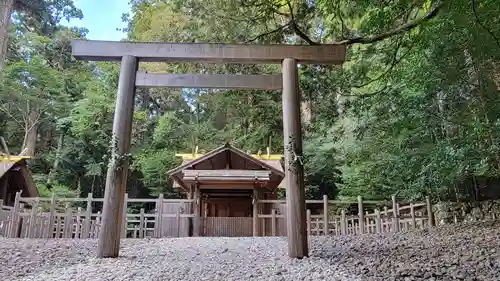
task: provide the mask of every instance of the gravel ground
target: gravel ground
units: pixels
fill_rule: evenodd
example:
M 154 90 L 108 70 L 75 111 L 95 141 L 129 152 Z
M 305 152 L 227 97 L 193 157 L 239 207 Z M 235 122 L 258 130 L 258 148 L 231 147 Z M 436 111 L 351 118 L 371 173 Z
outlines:
M 25 281 L 32 280 L 63 281 L 144 280 L 148 281 L 165 280 L 291 280 L 371 281 L 378 280 L 400 280 L 404 281 L 431 280 L 500 280 L 500 223 L 475 223 L 409 233 L 367 235 L 346 237 L 314 237 L 311 242 L 311 257 L 300 260 L 289 259 L 286 255 L 286 239 L 273 237 L 265 238 L 195 238 L 126 240 L 122 241 L 121 256 L 116 259 L 94 259 L 97 241 L 93 240 L 41 240 L 0 239 L 0 281 L 14 280 Z
M 177 238 L 169 239 L 130 239 L 122 241 L 119 259 L 94 259 L 97 240 L 38 240 L 0 239 L 0 280 L 39 281 L 71 281 L 136 280 L 140 281 L 173 280 L 191 281 L 210 280 L 320 280 L 353 281 L 358 279 L 345 278 L 340 267 L 331 266 L 328 260 L 316 257 L 297 260 L 286 258 L 286 239 L 272 237 L 268 238 Z
M 483 222 L 441 227 L 436 229 L 407 233 L 367 235 L 355 237 L 322 238 L 312 245 L 314 256 L 327 259 L 333 264 L 341 265 L 350 275 L 361 277 L 361 280 L 378 281 L 400 280 L 405 281 L 430 280 L 481 280 L 496 281 L 500 280 L 500 222 Z

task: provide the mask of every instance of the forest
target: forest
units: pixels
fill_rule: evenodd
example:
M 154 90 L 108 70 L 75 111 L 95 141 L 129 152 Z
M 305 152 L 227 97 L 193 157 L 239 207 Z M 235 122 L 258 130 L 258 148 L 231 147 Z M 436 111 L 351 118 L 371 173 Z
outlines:
M 341 66 L 299 66 L 304 136 L 304 160 L 307 198 L 317 198 L 325 194 L 333 197 L 346 198 L 359 195 L 371 199 L 389 198 L 393 194 L 408 200 L 420 199 L 427 194 L 443 200 L 477 199 L 480 186 L 497 186 L 500 170 L 500 10 L 498 0 L 342 0 L 129 0 L 133 12 L 123 15 L 122 29 L 128 41 L 249 43 L 254 44 L 342 44 L 347 46 L 347 61 Z M 16 0 L 14 5 L 5 60 L 0 78 L 0 136 L 5 137 L 12 154 L 24 150 L 36 157 L 30 164 L 40 193 L 46 197 L 53 191 L 60 196 L 84 196 L 91 191 L 95 197 L 103 197 L 108 160 L 119 67 L 118 63 L 77 61 L 71 55 L 71 40 L 86 38 L 88 29 L 61 24 L 72 19 L 86 17 L 71 0 Z M 138 89 L 135 107 L 130 169 L 127 190 L 130 197 L 150 197 L 162 193 L 171 198 L 179 197 L 165 172 L 181 163 L 175 153 L 190 153 L 197 147 L 203 153 L 229 142 L 238 148 L 256 153 L 270 147 L 273 155 L 283 152 L 281 96 L 279 92 L 222 90 L 160 89 Z M 171 63 L 141 63 L 140 69 L 150 72 L 251 74 L 280 73 L 279 65 L 226 65 Z

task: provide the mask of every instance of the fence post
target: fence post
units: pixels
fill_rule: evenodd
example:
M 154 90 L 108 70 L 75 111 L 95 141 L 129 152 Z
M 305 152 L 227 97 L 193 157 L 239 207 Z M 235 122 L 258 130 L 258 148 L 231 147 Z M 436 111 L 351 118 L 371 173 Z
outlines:
M 139 238 L 144 238 L 145 234 L 144 236 L 144 212 L 145 212 L 144 208 L 141 208 L 140 211 L 140 220 L 139 224 L 140 222 L 139 231 Z
M 127 238 L 127 226 L 128 228 L 127 221 L 127 207 L 128 197 L 128 193 L 125 193 L 124 198 L 122 212 L 122 223 L 121 238 Z
M 370 219 L 370 215 L 368 211 L 365 211 L 365 227 L 366 233 L 371 233 L 371 226 Z
M 377 209 L 375 211 L 376 216 L 375 225 L 376 229 L 376 233 L 380 233 L 382 232 L 381 229 L 381 216 L 380 211 L 381 210 Z
M 138 227 L 136 226 L 134 226 L 134 228 L 132 236 L 133 238 L 137 238 Z
M 273 237 L 276 236 L 276 209 L 273 208 L 271 212 L 271 233 Z
M 87 200 L 86 208 L 85 213 L 84 223 L 81 237 L 87 239 L 85 238 L 89 238 L 90 232 L 91 221 L 92 209 L 92 193 L 88 193 Z
M 194 194 L 194 208 L 193 213 L 195 214 L 193 228 L 193 236 L 202 236 L 202 232 L 201 226 L 202 228 L 201 219 L 201 192 L 200 188 L 198 184 L 195 185 Z
M 341 220 L 340 215 L 337 215 L 337 212 L 334 212 L 333 214 L 335 229 L 335 235 L 341 235 Z
M 359 219 L 358 217 L 359 225 L 359 233 L 362 234 L 366 231 L 364 231 L 364 226 L 365 222 L 364 219 L 363 204 L 362 197 L 360 196 L 357 197 L 358 201 L 358 213 Z
M 307 235 L 311 235 L 311 213 L 310 209 L 307 209 L 306 215 L 307 219 Z
M 260 236 L 268 236 L 267 233 L 268 233 L 266 229 L 266 222 L 267 222 L 266 218 L 263 218 L 259 221 L 261 222 L 260 224 L 260 228 L 259 230 Z M 260 206 L 261 208 L 262 210 L 262 206 Z
M 60 215 L 58 218 L 56 214 L 54 214 L 54 225 L 53 238 L 62 238 L 60 237 L 61 232 L 61 228 L 63 223 L 62 221 L 62 217 Z
M 81 227 L 80 220 L 82 213 L 82 208 L 80 207 L 77 208 L 76 221 L 75 234 L 74 238 L 77 239 L 81 237 L 80 235 L 81 233 Z
M 94 232 L 94 238 L 98 238 L 101 226 L 101 219 L 102 221 L 101 215 L 101 211 L 98 211 L 97 214 L 96 220 L 94 224 L 94 229 L 93 234 Z
M 180 208 L 177 208 L 176 213 L 176 217 L 177 233 L 177 237 L 180 237 Z
M 188 237 L 194 236 L 192 231 L 193 227 L 193 216 L 192 218 L 193 212 L 193 201 L 189 201 L 189 202 L 185 204 L 186 211 L 184 212 L 188 215 L 190 216 L 186 217 L 186 232 Z M 193 200 L 193 190 L 191 186 L 189 189 L 189 192 L 187 192 L 187 199 L 192 200 Z
M 412 228 L 415 229 L 416 229 L 416 223 L 415 212 L 414 205 L 412 202 L 410 205 L 410 210 L 411 220 Z
M 72 218 L 72 210 L 69 205 L 69 203 L 67 203 L 66 206 L 66 210 L 64 222 L 63 234 L 63 238 L 71 238 L 72 224 L 71 220 Z
M 259 235 L 258 226 L 258 206 L 259 202 L 258 201 L 259 197 L 259 193 L 257 189 L 255 187 L 253 190 L 253 202 L 252 200 L 253 206 L 253 221 L 252 219 L 253 224 L 252 226 L 253 236 L 255 237 Z
M 10 223 L 9 228 L 8 233 L 9 231 L 8 237 L 12 238 L 16 238 L 17 234 L 18 215 L 18 211 L 20 203 L 20 198 L 21 192 L 16 192 L 15 197 L 14 205 L 12 209 L 11 208 Z
M 90 238 L 95 238 L 96 226 L 96 221 L 91 221 L 90 228 L 89 232 Z
M 392 195 L 392 199 L 393 217 L 393 227 L 395 232 L 399 231 L 400 230 L 399 219 L 399 212 L 397 207 L 396 196 L 394 195 Z
M 434 226 L 434 218 L 432 210 L 432 205 L 431 201 L 430 196 L 426 196 L 426 204 L 428 219 L 428 227 L 431 228 Z
M 157 238 L 161 238 L 162 232 L 163 211 L 163 193 L 162 193 L 160 194 L 159 195 L 156 204 L 157 219 L 155 223 L 155 235 Z
M 323 201 L 324 223 L 324 234 L 325 236 L 329 234 L 329 223 L 328 206 L 328 195 L 324 194 L 326 195 L 323 195 Z
M 33 202 L 33 203 L 31 206 L 32 209 L 31 210 L 28 227 L 28 231 L 27 238 L 36 238 L 34 234 L 34 228 L 36 228 L 36 217 L 38 205 L 39 204 L 38 200 L 39 200 L 37 196 Z
M 341 233 L 342 235 L 346 235 L 347 234 L 346 223 L 346 216 L 345 211 L 343 208 L 341 211 L 340 226 L 341 224 Z
M 205 199 L 205 202 L 203 202 L 203 210 L 202 214 L 203 214 L 202 218 L 200 221 L 200 233 L 204 234 L 206 230 L 207 219 L 208 215 L 208 203 Z

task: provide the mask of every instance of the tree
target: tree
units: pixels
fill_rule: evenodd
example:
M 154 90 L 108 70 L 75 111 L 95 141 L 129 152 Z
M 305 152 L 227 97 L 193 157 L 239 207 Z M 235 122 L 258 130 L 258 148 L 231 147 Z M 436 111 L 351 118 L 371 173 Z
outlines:
M 11 22 L 11 16 L 13 11 L 17 12 L 17 21 L 26 31 L 33 32 L 40 32 L 40 34 L 49 36 L 58 30 L 60 21 L 64 18 L 68 20 L 72 18 L 83 18 L 82 11 L 76 8 L 72 0 L 6 0 L 0 3 L 0 74 L 3 70 L 5 57 L 7 53 L 9 34 L 9 29 Z
M 316 66 L 300 66 L 299 75 L 305 113 L 304 161 L 308 196 L 314 199 L 323 195 L 346 197 L 362 196 L 375 199 L 387 198 L 393 195 L 416 200 L 426 194 L 449 200 L 480 196 L 476 187 L 498 182 L 500 168 L 499 147 L 500 102 L 498 93 L 500 88 L 499 61 L 500 8 L 492 1 L 446 1 L 430 0 L 365 1 L 361 0 L 330 1 L 260 0 L 248 1 L 196 0 L 180 1 L 143 0 L 131 1 L 133 16 L 125 16 L 129 40 L 144 41 L 319 44 L 346 44 L 348 60 L 342 67 Z M 71 1 L 42 1 L 55 13 L 32 13 L 33 9 L 23 8 L 18 3 L 41 3 L 41 1 L 17 1 L 5 72 L 11 79 L 1 78 L 0 101 L 0 131 L 14 146 L 13 150 L 21 150 L 31 110 L 25 102 L 40 104 L 35 151 L 39 159 L 32 168 L 39 181 L 56 189 L 67 188 L 78 194 L 93 192 L 95 197 L 103 195 L 118 73 L 117 63 L 93 64 L 75 61 L 71 56 L 70 38 L 84 38 L 86 29 L 64 28 L 55 24 L 67 15 L 79 17 Z M 279 93 L 259 91 L 231 91 L 180 89 L 138 89 L 134 116 L 132 150 L 133 159 L 127 192 L 132 196 L 154 196 L 161 191 L 173 197 L 178 196 L 164 172 L 178 164 L 175 153 L 192 151 L 198 146 L 200 152 L 207 151 L 229 140 L 237 147 L 256 152 L 270 146 L 273 153 L 282 152 L 281 97 Z M 279 66 L 171 63 L 167 64 L 141 63 L 140 68 L 149 72 L 254 74 L 279 72 Z M 7 100 L 13 92 L 17 102 L 11 104 Z
M 10 23 L 10 19 L 13 7 L 14 7 L 14 0 L 8 0 L 0 2 L 0 74 L 3 70 L 5 57 L 7 53 L 8 42 L 8 38 Z

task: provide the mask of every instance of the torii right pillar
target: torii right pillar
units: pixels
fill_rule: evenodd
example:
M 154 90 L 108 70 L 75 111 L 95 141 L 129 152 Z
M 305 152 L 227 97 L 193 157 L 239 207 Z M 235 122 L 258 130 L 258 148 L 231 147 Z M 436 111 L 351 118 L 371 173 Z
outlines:
M 283 113 L 285 173 L 286 201 L 288 252 L 290 257 L 295 258 L 302 258 L 308 256 L 308 244 L 306 214 L 305 192 L 304 187 L 304 173 L 302 163 L 302 137 L 300 107 L 300 98 L 299 83 L 297 65 L 297 60 L 290 58 L 285 58 L 282 63 L 283 86 L 282 93 Z

